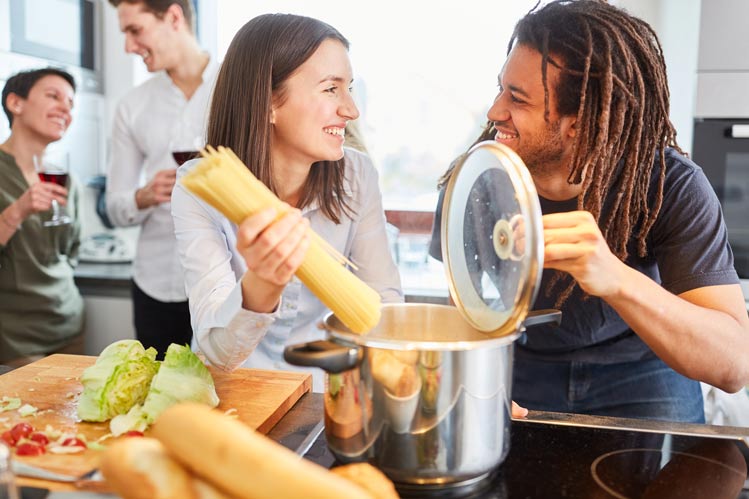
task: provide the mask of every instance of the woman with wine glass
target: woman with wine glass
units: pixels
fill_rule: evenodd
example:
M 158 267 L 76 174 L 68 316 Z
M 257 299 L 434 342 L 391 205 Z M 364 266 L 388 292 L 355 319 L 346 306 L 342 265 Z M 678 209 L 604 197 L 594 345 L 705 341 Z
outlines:
M 312 371 L 314 391 L 323 391 L 322 371 L 292 367 L 283 360 L 284 345 L 323 338 L 324 333 L 315 326 L 327 309 L 294 275 L 307 252 L 309 226 L 358 267 L 353 273 L 379 293 L 383 302 L 403 301 L 398 272 L 389 250 L 377 172 L 367 155 L 344 146 L 346 125 L 360 116 L 351 92 L 352 74 L 347 41 L 336 29 L 314 18 L 270 13 L 251 20 L 237 32 L 227 52 L 216 82 L 209 115 L 207 142 L 214 147 L 223 145 L 232 149 L 256 177 L 293 209 L 277 221 L 273 208 L 249 217 L 237 226 L 176 183 L 172 199 L 172 211 L 198 347 L 212 364 L 228 370 L 242 365 L 256 368 Z M 178 177 L 196 163 L 195 159 L 181 167 Z
M 48 145 L 61 139 L 71 123 L 75 81 L 69 73 L 55 68 L 43 68 L 19 73 L 9 78 L 2 92 L 2 107 L 9 121 L 11 134 L 0 146 L 0 364 L 18 367 L 52 353 L 83 353 L 83 301 L 74 282 L 72 266 L 79 246 L 78 193 L 65 172 L 65 183 L 62 176 L 48 176 L 54 172 L 45 170 L 45 153 Z M 49 225 L 54 203 L 65 208 L 67 220 L 60 215 L 55 225 Z M 39 176 L 48 175 L 45 182 Z

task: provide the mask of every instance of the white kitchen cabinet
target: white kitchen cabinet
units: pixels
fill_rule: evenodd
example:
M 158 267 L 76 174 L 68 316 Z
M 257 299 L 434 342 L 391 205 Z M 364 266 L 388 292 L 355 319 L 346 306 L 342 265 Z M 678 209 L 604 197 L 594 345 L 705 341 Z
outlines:
M 749 71 L 749 36 L 747 36 L 749 15 L 749 0 L 707 0 L 701 2 L 700 30 L 698 60 L 698 72 L 714 72 Z

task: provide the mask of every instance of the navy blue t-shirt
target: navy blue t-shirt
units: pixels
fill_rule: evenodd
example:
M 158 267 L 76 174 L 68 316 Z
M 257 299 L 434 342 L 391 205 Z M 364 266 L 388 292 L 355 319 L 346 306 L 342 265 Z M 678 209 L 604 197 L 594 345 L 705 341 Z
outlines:
M 739 284 L 719 202 L 701 168 L 672 149 L 666 149 L 666 171 L 662 208 L 648 238 L 648 253 L 645 258 L 638 257 L 635 237 L 629 243 L 629 256 L 626 263 L 660 284 L 674 295 L 705 286 Z M 516 344 L 516 355 L 549 360 L 606 363 L 626 362 L 655 357 L 654 353 L 627 325 L 619 315 L 602 299 L 590 296 L 586 298 L 577 286 L 573 293 L 562 306 L 562 322 L 559 327 L 539 326 L 529 329 L 522 340 Z M 548 282 L 554 271 L 544 269 L 541 285 L 533 309 L 554 308 L 557 295 L 565 287 L 557 285 L 549 297 Z M 539 198 L 543 215 L 577 210 L 577 199 L 554 201 Z M 443 196 L 441 191 L 438 203 L 429 254 L 441 261 L 440 225 Z M 660 167 L 657 157 L 652 179 L 655 185 Z M 654 204 L 656 188 L 651 188 L 650 206 Z

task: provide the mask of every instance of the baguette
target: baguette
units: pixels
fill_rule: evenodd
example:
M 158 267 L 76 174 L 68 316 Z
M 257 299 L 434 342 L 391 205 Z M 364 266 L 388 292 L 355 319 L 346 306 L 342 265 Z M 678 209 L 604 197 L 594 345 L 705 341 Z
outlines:
M 332 468 L 331 472 L 357 484 L 370 492 L 376 499 L 400 499 L 393 483 L 378 469 L 367 463 L 353 463 Z
M 151 438 L 138 438 L 132 437 L 119 441 L 107 448 L 102 457 L 100 468 L 110 488 L 124 499 L 233 499 L 198 478 L 190 475 L 186 470 L 170 457 L 166 450 L 160 442 Z
M 358 486 L 299 456 L 239 422 L 203 405 L 185 402 L 168 408 L 155 423 L 151 432 L 183 466 L 220 489 L 232 494 L 239 499 L 268 499 L 291 498 L 318 499 L 373 499 L 372 495 Z

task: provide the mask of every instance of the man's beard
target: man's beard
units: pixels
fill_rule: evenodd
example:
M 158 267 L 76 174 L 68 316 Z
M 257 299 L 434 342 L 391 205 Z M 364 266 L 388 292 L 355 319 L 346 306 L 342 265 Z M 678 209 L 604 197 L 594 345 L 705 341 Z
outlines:
M 548 123 L 543 137 L 541 141 L 537 143 L 531 144 L 527 148 L 517 151 L 531 173 L 536 176 L 543 177 L 547 177 L 557 173 L 564 155 L 564 146 L 561 135 L 561 125 L 559 121 L 552 123 Z

